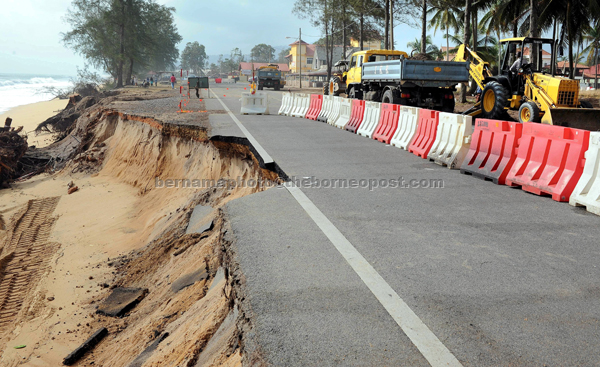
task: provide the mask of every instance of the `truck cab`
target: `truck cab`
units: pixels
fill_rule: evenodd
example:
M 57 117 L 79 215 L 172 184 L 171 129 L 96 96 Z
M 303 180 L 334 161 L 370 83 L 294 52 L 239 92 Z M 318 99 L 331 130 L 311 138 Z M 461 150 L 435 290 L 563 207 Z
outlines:
M 365 50 L 356 52 L 351 56 L 346 83 L 347 87 L 346 90 L 349 97 L 362 99 L 362 95 L 363 91 L 362 86 L 362 66 L 366 63 L 371 62 L 393 60 L 399 60 L 401 57 L 408 58 L 408 54 L 404 51 L 390 50 Z

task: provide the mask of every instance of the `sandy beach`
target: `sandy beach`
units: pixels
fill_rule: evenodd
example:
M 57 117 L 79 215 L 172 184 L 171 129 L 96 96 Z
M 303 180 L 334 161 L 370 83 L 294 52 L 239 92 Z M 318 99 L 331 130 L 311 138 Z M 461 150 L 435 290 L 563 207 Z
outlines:
M 52 135 L 47 133 L 36 135 L 35 130 L 40 123 L 55 115 L 67 105 L 69 99 L 59 99 L 57 98 L 50 101 L 39 102 L 15 107 L 6 112 L 0 114 L 0 125 L 4 126 L 4 122 L 8 116 L 13 119 L 12 126 L 15 127 L 24 126 L 23 132 L 27 133 L 29 146 L 34 145 L 37 147 L 45 147 L 53 142 Z

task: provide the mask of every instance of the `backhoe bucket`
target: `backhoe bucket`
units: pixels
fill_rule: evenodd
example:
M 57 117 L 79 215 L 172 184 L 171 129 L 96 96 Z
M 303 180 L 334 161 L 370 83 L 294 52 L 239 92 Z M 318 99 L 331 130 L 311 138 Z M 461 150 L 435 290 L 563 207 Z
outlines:
M 547 110 L 542 119 L 542 123 L 593 131 L 600 131 L 600 109 L 572 108 L 554 108 Z

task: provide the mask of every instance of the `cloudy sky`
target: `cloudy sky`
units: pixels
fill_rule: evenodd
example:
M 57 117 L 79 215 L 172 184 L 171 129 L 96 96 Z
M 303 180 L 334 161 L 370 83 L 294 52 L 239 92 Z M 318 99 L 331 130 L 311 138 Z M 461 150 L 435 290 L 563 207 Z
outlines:
M 244 54 L 248 54 L 253 46 L 260 43 L 270 44 L 275 47 L 289 44 L 294 41 L 285 37 L 297 37 L 298 29 L 302 28 L 304 41 L 311 43 L 320 38 L 320 31 L 312 27 L 308 19 L 299 19 L 292 11 L 294 0 L 157 0 L 157 2 L 176 8 L 175 20 L 183 41 L 178 47 L 182 50 L 187 42 L 196 41 L 206 46 L 206 51 L 208 55 L 229 54 L 234 47 L 240 47 Z M 68 31 L 70 27 L 62 20 L 72 0 L 1 0 L 0 11 L 0 73 L 22 73 L 48 75 L 75 75 L 77 66 L 81 67 L 84 63 L 83 59 L 62 45 L 60 33 Z M 405 49 L 406 43 L 419 37 L 420 31 L 404 25 L 397 25 L 395 29 L 396 44 L 398 49 Z M 434 39 L 437 45 L 442 43 L 441 32 Z

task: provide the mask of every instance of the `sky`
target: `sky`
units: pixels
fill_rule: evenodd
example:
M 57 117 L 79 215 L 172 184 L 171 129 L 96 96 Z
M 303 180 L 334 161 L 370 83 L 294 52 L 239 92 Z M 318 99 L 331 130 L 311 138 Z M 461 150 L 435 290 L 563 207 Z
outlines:
M 288 45 L 296 40 L 285 37 L 298 38 L 298 29 L 302 27 L 302 38 L 305 42 L 312 43 L 321 37 L 320 31 L 311 26 L 309 19 L 301 19 L 292 12 L 294 0 L 156 0 L 162 4 L 176 8 L 175 22 L 183 40 L 178 46 L 181 51 L 187 42 L 197 41 L 205 46 L 207 55 L 229 55 L 232 49 L 236 47 L 240 48 L 244 54 L 249 54 L 252 47 L 262 42 L 274 47 Z M 69 26 L 63 19 L 72 0 L 2 0 L 0 7 L 0 73 L 4 74 L 17 73 L 76 76 L 76 67 L 84 67 L 84 59 L 63 45 L 61 41 L 61 33 L 69 31 Z M 399 23 L 394 29 L 397 49 L 406 50 L 406 43 L 420 36 L 420 30 Z M 438 45 L 442 45 L 442 32 L 438 32 L 433 41 Z M 211 58 L 208 62 L 217 62 Z

